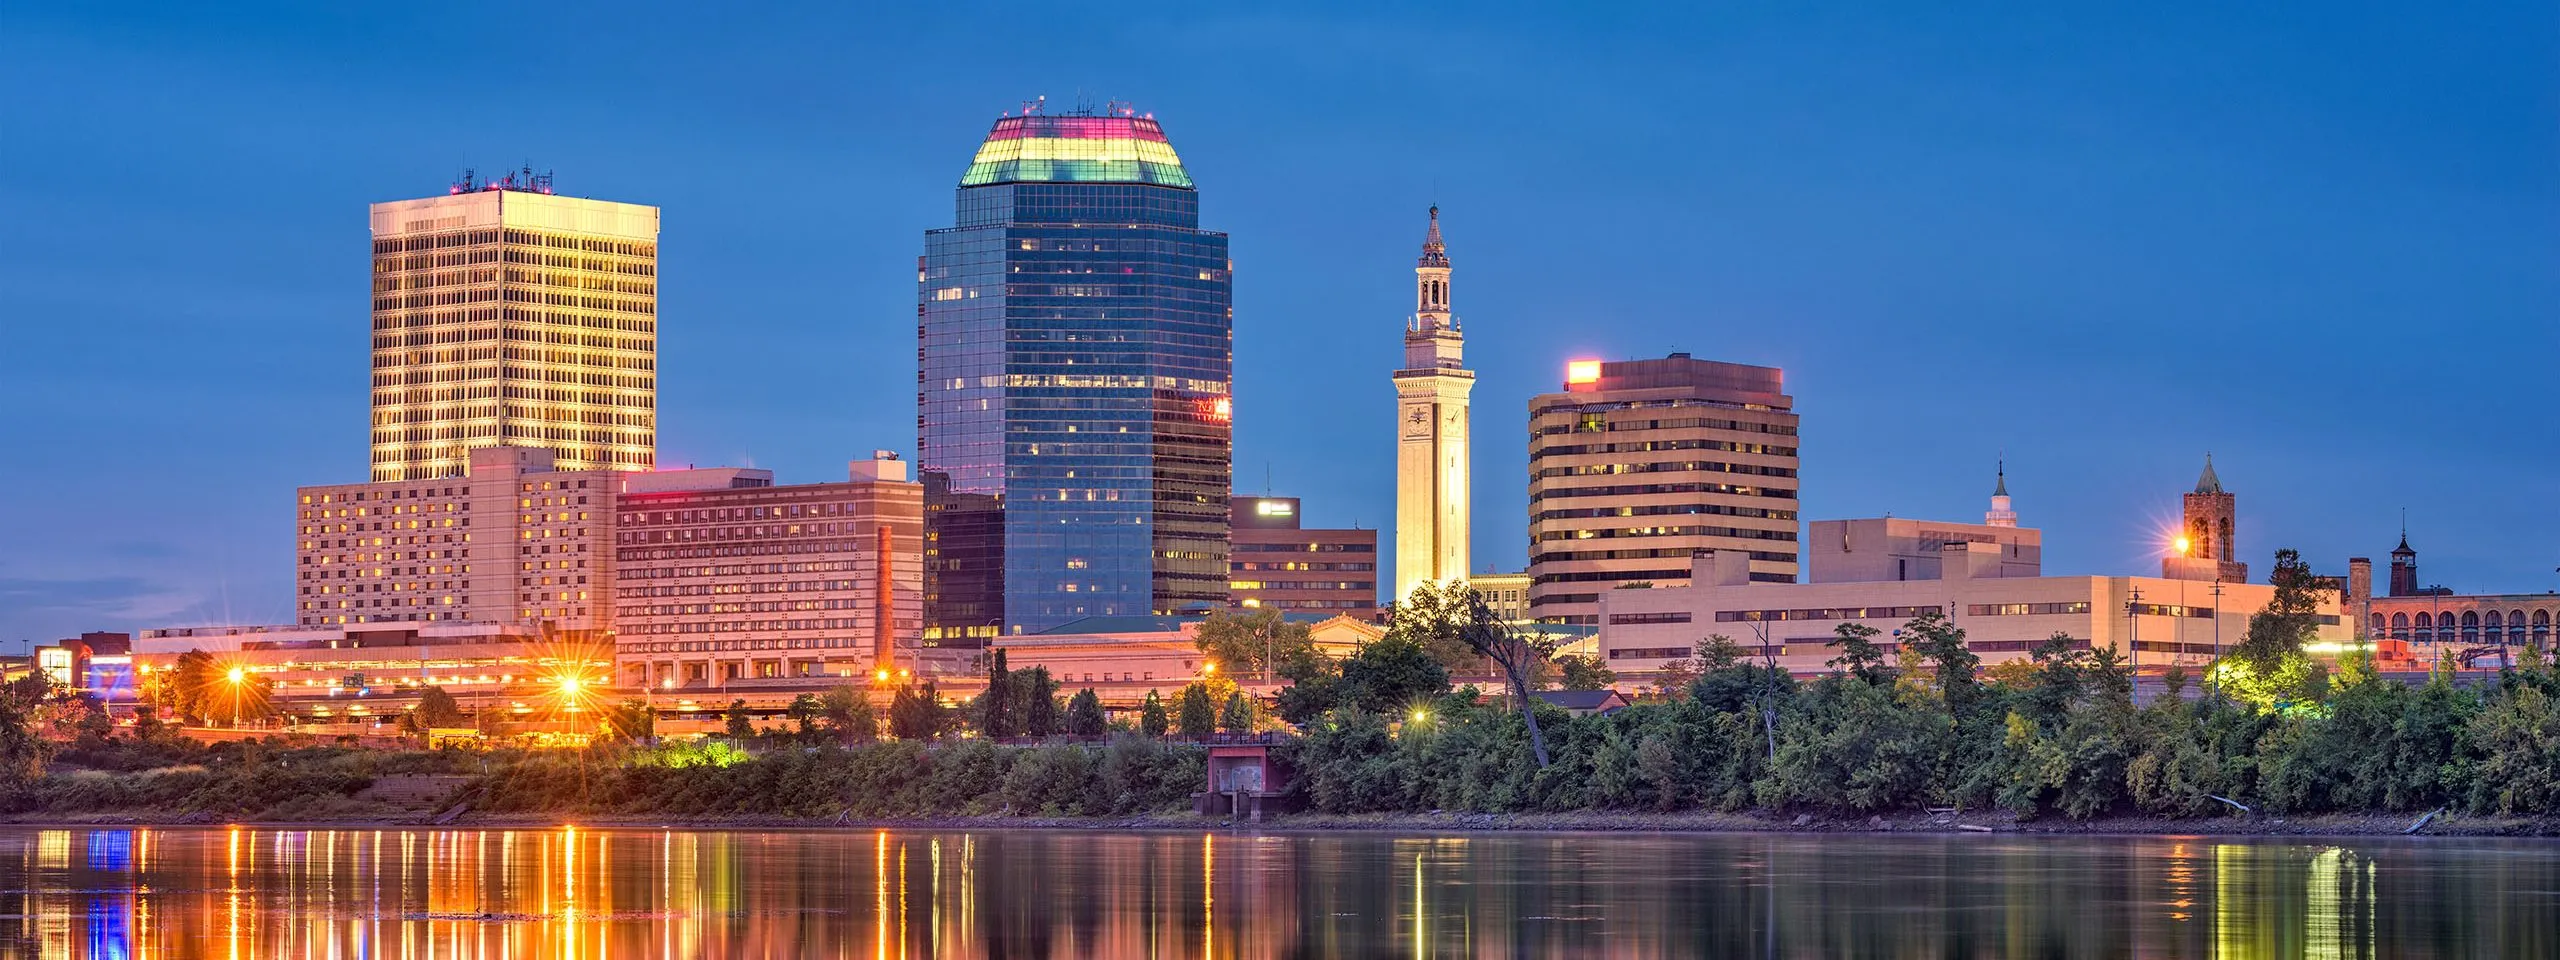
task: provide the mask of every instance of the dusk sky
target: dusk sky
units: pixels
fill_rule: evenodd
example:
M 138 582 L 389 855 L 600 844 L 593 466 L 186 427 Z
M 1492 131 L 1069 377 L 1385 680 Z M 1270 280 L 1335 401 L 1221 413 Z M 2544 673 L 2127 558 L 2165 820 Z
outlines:
M 1477 567 L 1524 563 L 1527 399 L 1557 388 L 1566 358 L 1697 357 L 1782 366 L 1802 416 L 1805 519 L 1892 515 L 1978 521 L 2003 453 L 2023 524 L 2045 530 L 2047 573 L 2147 575 L 2208 450 L 2239 504 L 2241 560 L 2296 546 L 2324 573 L 2392 549 L 2404 509 L 2424 580 L 2474 592 L 2560 589 L 2560 7 L 2547 3 L 2138 5 L 2091 13 L 2003 3 L 1962 10 L 1596 5 L 1451 14 L 1375 2 L 1286 14 L 1213 5 L 817 5 L 790 13 L 621 4 L 169 5 L 16 4 L 0 16 L 0 630 L 0 651 L 89 630 L 292 621 L 293 488 L 366 478 L 368 203 L 440 194 L 462 168 L 556 170 L 559 192 L 662 206 L 659 463 L 771 467 L 782 483 L 842 480 L 847 459 L 915 448 L 915 264 L 925 230 L 951 224 L 954 184 L 995 117 L 1043 94 L 1053 110 L 1118 98 L 1158 117 L 1200 187 L 1203 226 L 1233 236 L 1238 492 L 1303 496 L 1311 524 L 1383 526 L 1392 520 L 1393 388 L 1426 206 L 1441 205 L 1475 389 Z

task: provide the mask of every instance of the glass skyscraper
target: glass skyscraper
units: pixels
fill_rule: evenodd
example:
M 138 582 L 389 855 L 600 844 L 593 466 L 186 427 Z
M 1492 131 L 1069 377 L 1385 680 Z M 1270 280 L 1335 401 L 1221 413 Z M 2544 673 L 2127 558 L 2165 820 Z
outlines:
M 955 226 L 929 231 L 919 267 L 919 462 L 927 493 L 927 644 L 971 647 L 1001 633 L 1035 632 L 1084 617 L 1172 613 L 1227 601 L 1231 444 L 1232 320 L 1227 236 L 1199 229 L 1198 192 L 1156 121 L 1127 110 L 1050 116 L 1035 109 L 997 121 L 959 183 Z

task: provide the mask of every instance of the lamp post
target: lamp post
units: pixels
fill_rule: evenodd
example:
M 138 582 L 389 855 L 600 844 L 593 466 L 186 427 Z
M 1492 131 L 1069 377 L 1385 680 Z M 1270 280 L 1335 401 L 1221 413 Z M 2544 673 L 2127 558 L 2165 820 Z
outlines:
M 2206 684 L 2209 694 L 2213 684 L 2213 677 L 2218 668 L 2223 653 L 2220 635 L 2220 617 L 2219 602 L 2223 592 L 2223 583 L 2218 574 L 2212 584 L 2214 634 L 2213 632 L 2214 657 L 2206 672 Z
M 2131 586 L 2127 610 L 2130 635 L 2128 646 L 2130 671 L 2138 676 L 2139 670 L 2139 609 L 2142 596 L 2139 585 Z
M 230 686 L 230 711 L 231 727 L 235 732 L 241 730 L 241 699 L 247 672 L 242 667 L 234 666 L 227 671 L 226 678 Z

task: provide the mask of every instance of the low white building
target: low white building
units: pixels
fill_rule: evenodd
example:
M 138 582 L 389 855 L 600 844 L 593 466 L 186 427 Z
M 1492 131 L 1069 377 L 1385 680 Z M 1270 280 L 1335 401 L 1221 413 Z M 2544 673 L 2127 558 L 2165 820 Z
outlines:
M 1855 563 L 1826 567 L 1821 535 L 1811 551 L 1814 572 L 1859 578 L 1798 584 L 1753 582 L 1747 556 L 1727 551 L 1696 557 L 1689 586 L 1612 589 L 1601 594 L 1600 650 L 1608 666 L 1629 680 L 1647 680 L 1672 661 L 1693 656 L 1697 646 L 1712 634 L 1730 637 L 1756 659 L 1767 645 L 1781 666 L 1801 674 L 1822 673 L 1837 651 L 1827 646 L 1839 624 L 1854 621 L 1877 629 L 1889 656 L 1899 648 L 1898 628 L 1924 612 L 1942 613 L 1967 632 L 1967 645 L 1987 665 L 2020 658 L 2057 632 L 2094 648 L 2114 649 L 2143 672 L 2158 672 L 2175 663 L 2196 669 L 2242 639 L 2249 616 L 2270 602 L 2273 586 L 2143 577 L 2039 576 L 2029 541 L 1938 537 L 1935 563 L 1915 563 L 1907 550 L 1875 550 Z M 2333 599 L 2324 607 L 2323 642 L 2348 641 Z M 1857 533 L 1867 521 L 1848 521 L 1837 527 L 1817 522 L 1816 531 Z M 1928 528 L 1973 526 L 1894 521 Z M 1862 528 L 1880 535 L 1886 527 Z

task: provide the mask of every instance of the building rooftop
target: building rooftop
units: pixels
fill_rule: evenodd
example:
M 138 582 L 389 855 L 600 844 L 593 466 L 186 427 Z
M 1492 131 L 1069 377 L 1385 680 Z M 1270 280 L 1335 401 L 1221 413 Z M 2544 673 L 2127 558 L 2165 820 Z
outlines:
M 1138 116 L 1123 108 L 1114 115 L 1047 115 L 1034 112 L 998 119 L 959 183 L 963 187 L 1016 183 L 1133 183 L 1192 189 L 1194 184 L 1156 121 L 1150 116 Z

